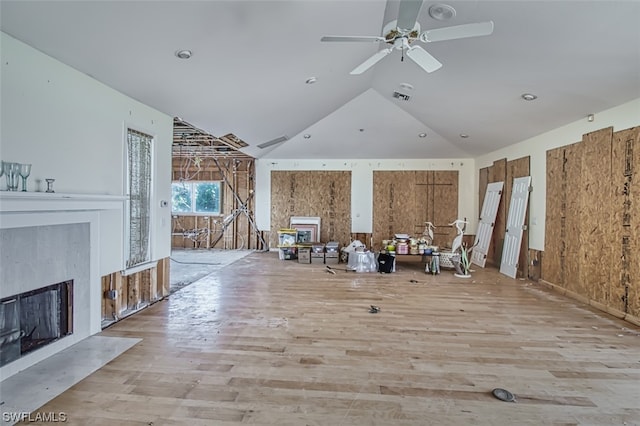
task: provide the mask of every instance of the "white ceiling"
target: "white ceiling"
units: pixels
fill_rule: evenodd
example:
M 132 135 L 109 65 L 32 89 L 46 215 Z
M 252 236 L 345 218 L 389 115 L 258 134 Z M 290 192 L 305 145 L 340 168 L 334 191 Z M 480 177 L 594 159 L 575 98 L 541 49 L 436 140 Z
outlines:
M 179 117 L 217 137 L 232 132 L 250 145 L 243 151 L 258 158 L 461 158 L 478 156 L 640 97 L 640 1 L 457 1 L 442 1 L 456 9 L 456 17 L 443 23 L 430 17 L 427 9 L 435 1 L 425 0 L 418 18 L 422 30 L 492 20 L 496 27 L 490 36 L 427 43 L 417 42 L 444 65 L 439 70 L 428 74 L 396 50 L 362 75 L 349 75 L 350 71 L 384 46 L 374 43 L 321 43 L 322 35 L 380 36 L 385 23 L 397 17 L 398 1 L 281 1 L 0 1 L 1 30 L 111 87 L 167 114 Z M 290 140 L 262 150 L 257 145 L 284 135 Z M 188 61 L 175 58 L 174 51 L 189 48 L 194 54 Z M 412 95 L 408 103 L 392 98 L 394 89 Z M 537 94 L 538 100 L 528 103 L 519 97 L 526 92 Z M 413 90 L 401 89 L 402 82 L 412 84 Z M 317 78 L 316 84 L 304 84 L 312 75 Z

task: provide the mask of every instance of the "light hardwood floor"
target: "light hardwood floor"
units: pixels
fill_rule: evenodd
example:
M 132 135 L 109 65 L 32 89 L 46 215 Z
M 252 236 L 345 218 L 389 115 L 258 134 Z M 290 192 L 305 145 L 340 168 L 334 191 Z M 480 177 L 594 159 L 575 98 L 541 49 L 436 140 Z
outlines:
M 276 253 L 254 253 L 103 331 L 101 335 L 143 338 L 141 342 L 38 410 L 42 412 L 65 412 L 70 425 L 213 425 L 240 424 L 296 425 L 635 425 L 640 424 L 640 328 L 582 305 L 529 281 L 510 279 L 492 269 L 477 268 L 470 279 L 455 278 L 447 269 L 437 276 L 423 274 L 419 264 L 400 265 L 395 274 L 345 272 L 344 265 L 335 265 L 336 274 L 327 273 L 324 265 L 303 265 L 293 261 L 278 261 Z M 493 388 L 504 388 L 516 394 L 516 403 L 502 402 L 491 395 Z M 369 313 L 370 304 L 381 307 L 378 314 Z

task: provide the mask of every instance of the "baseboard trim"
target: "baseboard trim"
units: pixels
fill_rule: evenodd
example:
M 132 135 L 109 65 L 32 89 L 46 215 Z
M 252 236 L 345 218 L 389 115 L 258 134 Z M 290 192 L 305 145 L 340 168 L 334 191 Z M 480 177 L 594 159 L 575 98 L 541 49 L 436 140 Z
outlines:
M 538 283 L 561 294 L 602 311 L 623 320 L 631 323 L 637 326 L 640 326 L 640 318 L 629 314 L 599 302 L 593 300 L 553 283 L 540 279 Z

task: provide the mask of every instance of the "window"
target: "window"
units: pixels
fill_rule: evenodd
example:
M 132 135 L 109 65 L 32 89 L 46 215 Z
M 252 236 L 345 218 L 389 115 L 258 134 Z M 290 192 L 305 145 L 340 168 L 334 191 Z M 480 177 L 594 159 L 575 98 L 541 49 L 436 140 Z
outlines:
M 153 137 L 129 128 L 127 132 L 127 188 L 129 199 L 126 210 L 126 214 L 128 218 L 126 231 L 128 243 L 126 257 L 126 267 L 129 268 L 149 261 L 151 248 L 150 237 L 151 205 L 152 175 L 152 159 Z
M 172 183 L 172 213 L 177 214 L 202 214 L 217 215 L 221 214 L 221 185 L 219 181 L 183 181 Z

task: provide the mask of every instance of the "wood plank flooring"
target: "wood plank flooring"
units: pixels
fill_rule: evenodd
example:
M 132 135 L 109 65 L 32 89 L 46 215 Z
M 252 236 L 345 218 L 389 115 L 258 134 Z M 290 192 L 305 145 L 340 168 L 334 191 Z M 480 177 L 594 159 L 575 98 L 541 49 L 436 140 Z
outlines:
M 103 331 L 101 335 L 143 338 L 138 344 L 37 411 L 66 413 L 68 424 L 97 425 L 463 425 L 640 425 L 640 329 L 527 281 L 510 279 L 493 269 L 478 269 L 470 279 L 455 278 L 449 269 L 436 276 L 423 274 L 420 264 L 399 264 L 397 273 L 387 274 L 345 272 L 343 264 L 335 265 L 336 274 L 327 273 L 325 266 L 278 260 L 276 253 L 254 253 Z M 516 403 L 497 400 L 490 392 L 495 388 L 505 388 L 516 395 Z M 369 313 L 370 305 L 380 306 L 380 313 Z

